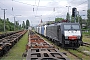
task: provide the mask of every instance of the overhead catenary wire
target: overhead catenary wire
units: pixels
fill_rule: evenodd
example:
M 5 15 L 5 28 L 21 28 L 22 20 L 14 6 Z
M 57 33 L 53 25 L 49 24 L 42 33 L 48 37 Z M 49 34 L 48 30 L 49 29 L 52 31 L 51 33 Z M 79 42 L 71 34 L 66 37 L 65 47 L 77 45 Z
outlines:
M 77 7 L 87 2 L 88 1 L 85 1 L 76 6 Z
M 36 0 L 35 1 L 35 5 L 30 4 L 18 1 L 14 0 L 13 1 L 15 2 L 27 5 L 32 6 L 36 6 L 36 7 L 39 5 L 36 5 Z M 40 6 L 38 7 L 43 7 L 52 8 L 54 7 L 44 6 Z M 64 8 L 62 7 L 55 7 L 58 8 Z
M 12 1 L 24 4 L 33 6 L 37 6 L 38 5 L 33 5 L 21 2 L 20 1 L 12 0 Z M 86 2 L 88 1 L 86 1 L 82 3 L 77 6 L 84 4 Z M 38 6 L 41 7 L 47 7 L 49 6 Z M 57 8 L 63 8 L 61 7 L 54 7 Z M 35 0 L 35 4 L 36 4 L 36 0 Z M 52 6 L 51 8 L 53 8 Z M 72 2 L 72 1 L 71 0 L 71 2 Z M 49 8 L 50 8 L 51 7 L 49 7 Z
M 40 0 L 39 0 L 36 12 L 36 16 L 37 14 L 38 9 L 40 1 Z

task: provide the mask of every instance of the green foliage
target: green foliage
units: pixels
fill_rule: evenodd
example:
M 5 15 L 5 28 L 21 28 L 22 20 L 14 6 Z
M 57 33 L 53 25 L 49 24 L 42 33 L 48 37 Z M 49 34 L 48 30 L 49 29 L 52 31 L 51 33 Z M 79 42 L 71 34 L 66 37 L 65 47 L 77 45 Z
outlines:
M 79 22 L 81 26 L 82 29 L 82 18 L 83 17 L 79 16 Z
M 30 23 L 28 19 L 26 21 L 26 28 L 27 30 L 30 25 Z
M 55 21 L 48 21 L 47 24 L 48 25 L 55 23 Z
M 87 24 L 89 27 L 90 23 L 90 9 L 88 10 L 87 11 L 87 18 L 88 16 Z
M 69 13 L 67 13 L 66 20 L 70 21 L 70 17 Z
M 65 19 L 61 18 L 55 18 L 55 22 L 59 22 Z
M 80 15 L 79 18 L 77 15 L 76 18 L 72 17 L 71 18 L 71 22 L 74 23 L 75 22 L 75 18 L 77 23 L 78 23 L 78 19 L 80 19 Z
M 16 22 L 16 26 L 15 24 L 16 30 L 19 30 L 19 24 L 17 20 Z
M 24 21 L 23 20 L 22 27 L 24 30 L 26 26 Z
M 71 22 L 74 23 L 75 21 L 74 22 L 74 17 L 71 17 Z
M 14 31 L 14 23 L 10 22 L 8 17 L 5 21 L 5 27 L 6 31 Z M 0 18 L 0 32 L 4 31 L 4 20 Z M 18 29 L 19 23 L 17 21 L 16 25 L 16 29 Z
M 82 18 L 83 17 L 79 16 L 80 17 L 76 16 L 76 21 L 77 23 L 79 18 L 79 22 L 80 24 L 82 29 Z M 71 22 L 74 23 L 75 22 L 74 17 L 71 17 Z
M 3 29 L 2 27 L 4 27 L 2 22 L 1 24 L 0 22 L 0 32 L 4 30 Z

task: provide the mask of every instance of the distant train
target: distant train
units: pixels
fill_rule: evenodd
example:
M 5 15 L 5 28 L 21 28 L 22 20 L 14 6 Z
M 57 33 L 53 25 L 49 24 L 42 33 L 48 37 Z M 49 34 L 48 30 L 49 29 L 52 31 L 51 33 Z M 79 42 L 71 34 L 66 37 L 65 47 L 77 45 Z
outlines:
M 35 31 L 40 34 L 48 38 L 56 44 L 59 45 L 64 48 L 79 48 L 82 44 L 83 46 L 82 35 L 81 28 L 79 23 L 57 23 L 59 24 L 54 24 L 42 26 L 39 26 L 35 27 Z

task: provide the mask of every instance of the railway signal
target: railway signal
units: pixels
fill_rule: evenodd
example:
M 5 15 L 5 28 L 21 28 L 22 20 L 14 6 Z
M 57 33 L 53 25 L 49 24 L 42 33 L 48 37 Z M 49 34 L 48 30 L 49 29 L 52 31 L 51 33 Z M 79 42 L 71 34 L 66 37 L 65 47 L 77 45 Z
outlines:
M 76 24 L 76 18 L 77 12 L 77 8 L 73 7 L 75 8 L 72 8 L 72 18 L 73 16 Z
M 76 8 L 72 8 L 72 17 L 75 17 L 76 15 L 77 9 Z

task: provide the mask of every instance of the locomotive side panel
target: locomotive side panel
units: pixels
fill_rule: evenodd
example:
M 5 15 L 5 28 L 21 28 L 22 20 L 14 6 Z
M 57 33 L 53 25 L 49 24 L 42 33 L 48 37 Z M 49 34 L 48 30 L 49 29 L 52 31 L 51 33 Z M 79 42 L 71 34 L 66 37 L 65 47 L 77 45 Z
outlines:
M 46 38 L 47 32 L 47 25 L 45 25 L 44 28 L 44 35 Z
M 42 26 L 41 29 L 41 35 L 44 35 L 44 26 Z
M 58 33 L 58 40 L 61 45 L 62 43 L 62 33 L 61 26 L 56 27 L 58 28 L 57 32 L 58 31 L 57 35 Z
M 58 31 L 56 30 L 58 30 L 57 26 L 51 26 L 51 30 L 52 28 L 51 33 L 51 38 L 55 40 L 58 40 Z

